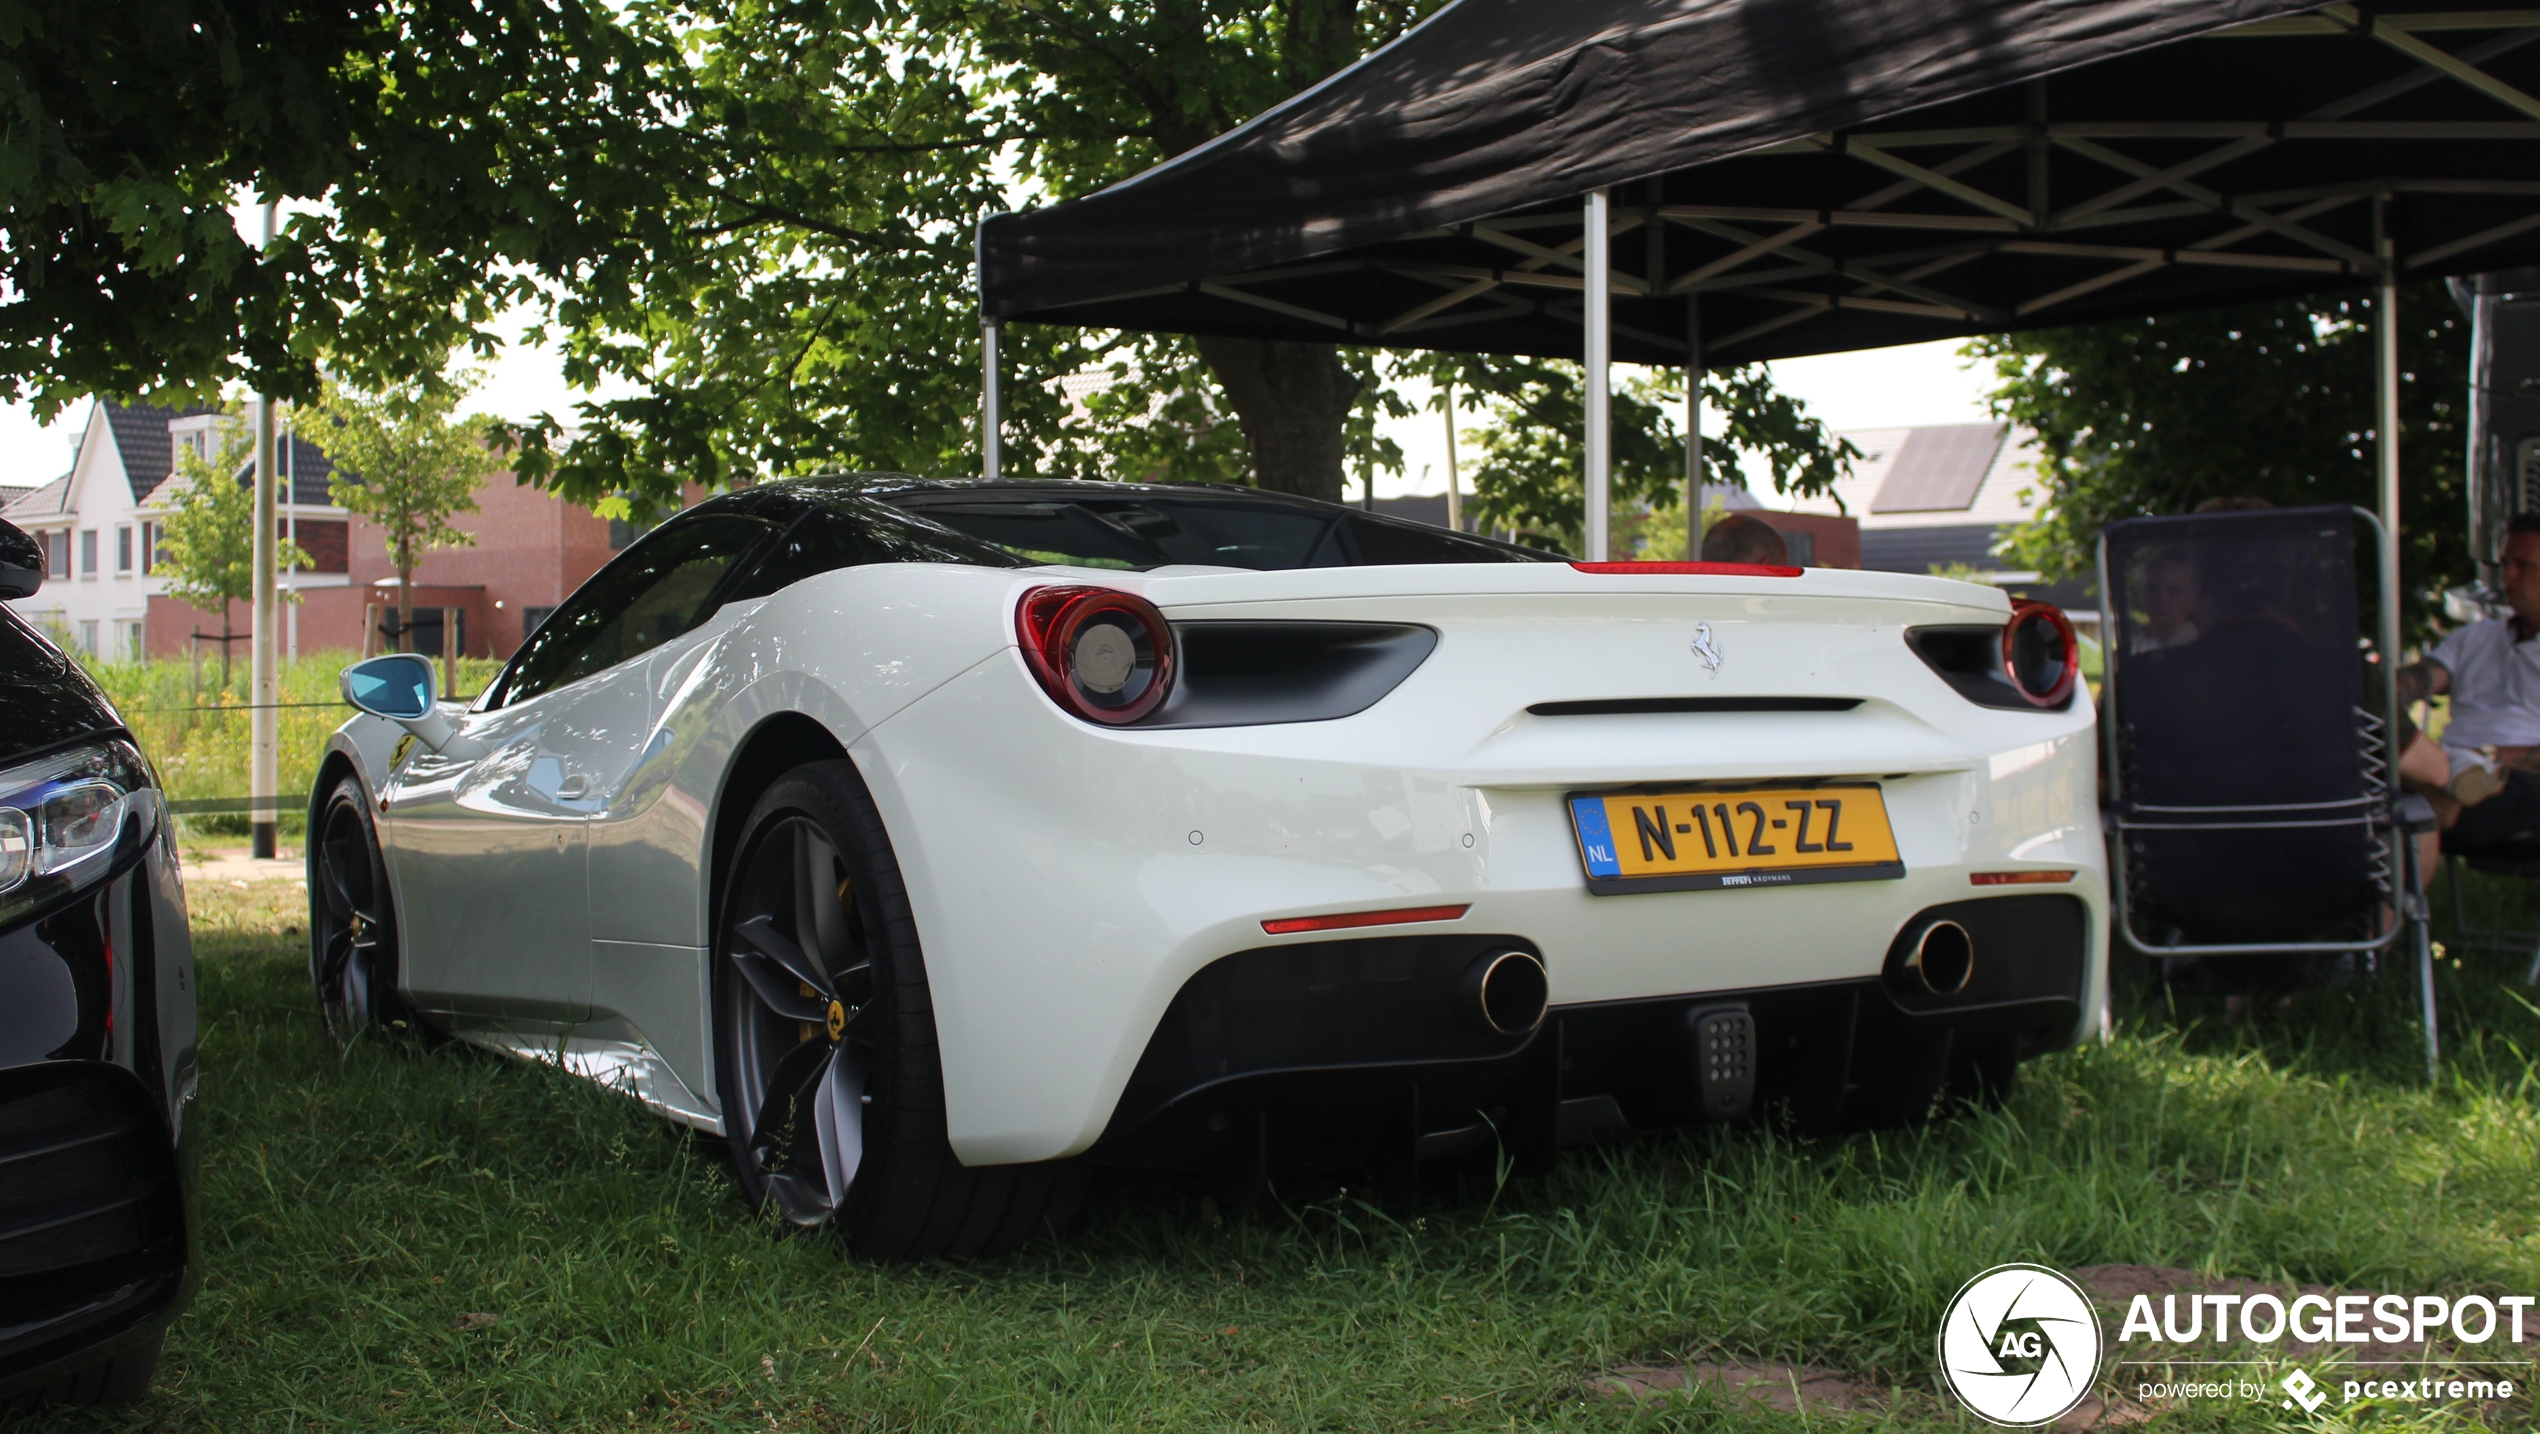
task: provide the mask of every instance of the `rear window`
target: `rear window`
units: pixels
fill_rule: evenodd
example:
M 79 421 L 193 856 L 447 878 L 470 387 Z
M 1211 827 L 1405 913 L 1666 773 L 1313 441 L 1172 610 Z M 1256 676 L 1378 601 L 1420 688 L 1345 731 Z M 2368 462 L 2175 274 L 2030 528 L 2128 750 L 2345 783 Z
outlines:
M 732 602 L 771 594 L 808 577 L 845 567 L 898 562 L 969 564 L 979 566 L 1020 566 L 1023 562 L 1003 548 L 894 510 L 856 500 L 835 500 L 803 513 L 726 598 Z
M 883 500 L 1000 547 L 1029 562 L 1132 569 L 1184 564 L 1270 570 L 1377 565 L 1538 561 L 1539 554 L 1451 531 L 1357 512 L 1215 496 L 1115 495 L 1058 496 L 1043 490 L 996 494 L 973 490 L 957 492 L 923 491 L 889 494 Z

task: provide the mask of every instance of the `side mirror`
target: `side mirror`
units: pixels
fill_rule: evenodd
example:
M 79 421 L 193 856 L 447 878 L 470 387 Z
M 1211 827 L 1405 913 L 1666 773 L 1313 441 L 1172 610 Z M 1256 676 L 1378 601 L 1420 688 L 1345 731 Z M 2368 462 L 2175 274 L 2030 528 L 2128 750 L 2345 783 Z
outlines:
M 46 569 L 45 553 L 34 538 L 12 524 L 0 520 L 0 600 L 25 598 L 35 595 L 41 587 Z
M 360 710 L 401 722 L 421 718 L 433 711 L 435 676 L 430 662 L 419 655 L 399 653 L 369 659 L 344 670 L 339 683 L 345 700 Z
M 397 653 L 369 659 L 345 669 L 339 681 L 343 698 L 359 710 L 398 722 L 436 753 L 451 748 L 457 736 L 457 726 L 435 706 L 435 676 L 431 661 L 417 654 Z

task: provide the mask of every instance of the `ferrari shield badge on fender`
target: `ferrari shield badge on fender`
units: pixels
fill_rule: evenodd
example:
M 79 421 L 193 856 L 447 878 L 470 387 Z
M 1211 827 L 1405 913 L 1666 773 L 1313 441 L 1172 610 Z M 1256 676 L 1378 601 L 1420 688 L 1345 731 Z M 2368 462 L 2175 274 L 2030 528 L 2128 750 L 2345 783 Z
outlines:
M 1702 660 L 1709 674 L 1715 678 L 1724 659 L 1724 654 L 1713 634 L 1710 624 L 1706 622 L 1697 624 L 1690 646 L 1692 653 Z

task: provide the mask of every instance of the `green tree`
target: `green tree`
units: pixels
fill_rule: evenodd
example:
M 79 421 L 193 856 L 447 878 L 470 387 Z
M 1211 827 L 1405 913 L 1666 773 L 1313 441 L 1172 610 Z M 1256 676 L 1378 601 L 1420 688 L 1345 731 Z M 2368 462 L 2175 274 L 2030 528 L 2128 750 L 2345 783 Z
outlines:
M 979 340 L 970 246 L 977 216 L 1086 193 L 1202 143 L 1389 39 L 1435 6 L 1354 0 L 1051 0 L 1022 7 L 971 0 L 702 0 L 692 38 L 698 113 L 716 174 L 686 196 L 673 243 L 652 254 L 639 283 L 608 297 L 571 299 L 555 312 L 574 382 L 631 381 L 640 396 L 579 405 L 569 451 L 566 420 L 550 415 L 528 432 L 518 471 L 586 504 L 616 492 L 670 502 L 683 475 L 713 487 L 758 474 L 871 467 L 953 477 L 978 471 Z M 1400 455 L 1375 435 L 1377 416 L 1406 411 L 1390 381 L 1432 361 L 1317 343 L 1270 343 L 1020 326 L 1004 337 L 1006 467 L 1038 476 L 1246 481 L 1337 500 L 1368 470 L 1399 471 Z M 1462 357 L 1442 361 L 1516 391 L 1544 366 L 1531 361 Z M 1772 391 L 1760 369 L 1718 389 L 1732 403 Z
M 1440 386 L 1455 384 L 1461 405 L 1478 405 L 1488 421 L 1465 435 L 1480 455 L 1472 476 L 1474 510 L 1485 528 L 1513 528 L 1520 541 L 1574 553 L 1581 550 L 1584 512 L 1583 371 L 1577 363 L 1436 355 L 1423 361 L 1423 370 Z M 1743 483 L 1740 458 L 1753 454 L 1769 466 L 1777 493 L 1811 496 L 1826 493 L 1859 452 L 1772 384 L 1768 369 L 1755 365 L 1705 376 L 1706 405 L 1727 415 L 1724 433 L 1705 435 L 1705 465 L 1711 482 Z M 1686 442 L 1679 422 L 1685 391 L 1682 370 L 1659 370 L 1623 375 L 1612 394 L 1613 459 L 1610 492 L 1617 518 L 1637 504 L 1671 512 L 1680 526 Z
M 398 629 L 401 648 L 413 625 L 413 572 L 424 553 L 434 548 L 473 545 L 473 536 L 453 523 L 456 514 L 478 512 L 473 494 L 500 465 L 498 425 L 485 418 L 454 419 L 454 407 L 473 382 L 464 375 L 449 383 L 407 385 L 363 394 L 330 384 L 310 424 L 334 467 L 328 482 L 331 500 L 381 527 L 386 551 L 398 574 Z
M 0 399 L 27 397 L 46 415 L 80 395 L 204 390 L 232 377 L 299 400 L 318 393 L 320 368 L 370 389 L 430 380 L 455 343 L 490 353 L 497 318 L 526 305 L 529 338 L 562 340 L 574 383 L 629 382 L 635 394 L 531 422 L 516 437 L 515 472 L 586 504 L 620 493 L 636 508 L 674 506 L 683 480 L 718 488 L 766 474 L 860 467 L 955 475 L 977 471 L 979 339 L 969 246 L 980 215 L 1085 193 L 1208 140 L 1401 33 L 1435 0 L 1039 0 L 1028 6 L 965 0 L 326 0 L 276 7 L 235 0 L 31 1 L 0 13 L 0 85 L 17 119 L 0 137 Z M 1031 324 L 1006 335 L 1006 441 L 1013 470 L 1050 476 L 1234 477 L 1339 498 L 1346 476 L 1399 463 L 1373 435 L 1394 361 L 1329 345 L 1092 333 Z M 282 196 L 299 210 L 270 247 L 251 247 L 230 218 L 241 191 Z M 1059 381 L 1094 371 L 1115 379 L 1097 399 L 1071 402 Z
M 0 400 L 28 399 L 43 418 L 82 396 L 216 391 L 230 379 L 298 399 L 316 394 L 320 362 L 354 379 L 401 381 L 430 371 L 458 340 L 488 346 L 497 314 L 562 282 L 596 295 L 624 288 L 630 267 L 661 242 L 676 207 L 661 197 L 697 183 L 684 68 L 671 30 L 653 6 L 588 0 L 117 0 L 10 0 L 0 12 L 0 223 L 9 240 L 0 250 Z M 231 212 L 242 193 L 309 203 L 261 250 L 239 233 Z
M 206 458 L 189 445 L 179 445 L 154 571 L 167 576 L 169 593 L 197 608 L 218 611 L 221 624 L 221 688 L 227 690 L 231 675 L 232 603 L 253 600 L 255 511 L 254 486 L 241 475 L 253 460 L 253 433 L 226 414 L 214 420 L 212 457 Z M 309 565 L 309 555 L 277 535 L 276 566 Z M 276 593 L 281 601 L 297 600 L 287 592 Z
M 1979 339 L 1965 351 L 1995 364 L 1994 412 L 2038 433 L 2041 515 L 2010 538 L 2007 564 L 2060 578 L 2093 572 L 2099 529 L 2116 518 L 2188 511 L 2208 497 L 2250 496 L 2281 506 L 2340 504 L 2378 509 L 2373 304 L 2364 294 L 2338 294 Z M 2403 613 L 2409 632 L 2422 635 L 2439 616 L 2441 592 L 2475 577 L 2467 543 L 2463 428 L 2468 378 L 2468 327 L 2439 282 L 2400 288 Z

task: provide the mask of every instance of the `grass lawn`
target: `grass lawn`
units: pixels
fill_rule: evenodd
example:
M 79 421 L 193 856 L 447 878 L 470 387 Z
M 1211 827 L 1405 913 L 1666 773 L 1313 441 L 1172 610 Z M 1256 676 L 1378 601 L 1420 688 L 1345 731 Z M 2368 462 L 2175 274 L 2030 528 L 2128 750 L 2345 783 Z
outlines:
M 1073 1237 L 994 1264 L 858 1265 L 826 1240 L 781 1238 L 742 1210 L 717 1153 L 620 1099 L 545 1070 L 459 1050 L 330 1049 L 310 1002 L 296 888 L 203 883 L 194 895 L 204 994 L 200 1298 L 174 1332 L 156 1394 L 120 1412 L 47 1414 L 21 1428 L 554 1430 L 1790 1428 L 1972 1421 L 1925 1397 L 1878 1416 L 1781 1415 L 1705 1400 L 1645 1408 L 1589 1397 L 1586 1379 L 1624 1361 L 1724 1355 L 1806 1362 L 1930 1391 L 1939 1313 L 1967 1277 L 2000 1260 L 2181 1266 L 2263 1280 L 2417 1292 L 2540 1292 L 2533 1050 L 2540 1018 L 2517 994 L 2518 959 L 2478 956 L 2443 971 L 2447 1069 L 2428 1091 L 2402 984 L 2311 990 L 2243 1025 L 2225 1025 L 2219 998 L 2137 999 L 2116 1041 L 2031 1063 L 2007 1108 L 1905 1133 L 1799 1142 L 1756 1130 L 1706 1131 L 1569 1155 L 1557 1176 L 1449 1199 L 1413 1191 L 1319 1190 L 1244 1216 L 1168 1189 L 1101 1190 Z M 2258 1403 L 2160 1415 L 2161 1425 L 2315 1428 L 2325 1421 Z M 2458 1415 L 2393 1410 L 2368 1420 L 2394 1430 L 2458 1422 Z M 2494 913 L 2520 898 L 2500 884 L 2473 890 Z

